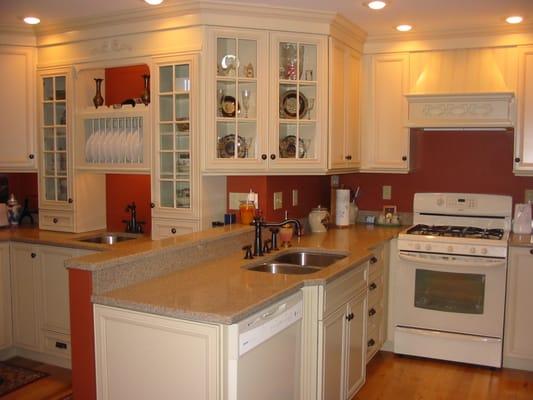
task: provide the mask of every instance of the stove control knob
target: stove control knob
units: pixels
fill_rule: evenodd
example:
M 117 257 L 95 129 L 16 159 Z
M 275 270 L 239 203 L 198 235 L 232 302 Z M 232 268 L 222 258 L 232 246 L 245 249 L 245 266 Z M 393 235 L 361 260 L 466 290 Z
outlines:
M 482 253 L 480 254 L 486 255 L 488 251 L 487 252 L 487 248 L 481 248 L 480 252 Z
M 431 245 L 430 244 L 426 244 L 425 246 L 425 250 L 428 251 L 432 250 L 431 249 Z
M 420 250 L 421 249 L 421 245 L 418 243 L 414 245 L 415 250 Z
M 473 247 L 471 248 L 470 249 L 470 253 L 475 254 L 476 253 L 476 249 L 477 248 Z

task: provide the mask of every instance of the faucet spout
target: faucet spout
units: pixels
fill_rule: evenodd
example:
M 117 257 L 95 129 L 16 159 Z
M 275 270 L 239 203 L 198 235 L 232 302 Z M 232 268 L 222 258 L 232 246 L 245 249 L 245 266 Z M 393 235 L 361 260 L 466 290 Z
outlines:
M 302 232 L 301 225 L 300 221 L 296 219 L 286 219 L 278 223 L 270 222 L 265 222 L 260 216 L 256 216 L 252 223 L 255 227 L 254 251 L 253 256 L 264 256 L 262 238 L 262 227 L 281 227 L 287 224 L 291 224 L 295 226 L 297 236 L 301 237 Z

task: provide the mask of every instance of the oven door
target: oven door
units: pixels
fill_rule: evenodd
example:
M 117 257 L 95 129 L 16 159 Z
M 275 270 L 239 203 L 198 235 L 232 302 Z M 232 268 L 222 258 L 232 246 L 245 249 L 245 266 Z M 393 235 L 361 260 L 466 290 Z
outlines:
M 502 259 L 468 256 L 458 256 L 399 251 L 398 269 L 396 273 L 396 292 L 398 296 L 397 308 L 398 312 L 397 325 L 418 328 L 502 338 L 503 330 L 507 260 Z

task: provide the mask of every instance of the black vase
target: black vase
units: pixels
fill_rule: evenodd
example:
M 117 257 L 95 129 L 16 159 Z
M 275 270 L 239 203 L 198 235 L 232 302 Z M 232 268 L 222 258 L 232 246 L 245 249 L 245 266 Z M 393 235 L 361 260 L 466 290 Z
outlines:
M 101 86 L 103 79 L 99 78 L 94 78 L 94 79 L 96 83 L 96 93 L 93 99 L 93 103 L 95 106 L 95 108 L 99 108 L 98 107 L 103 105 L 104 103 L 104 98 L 102 97 L 101 90 Z
M 146 74 L 143 74 L 142 76 L 144 80 L 144 87 L 143 92 L 141 96 L 142 103 L 147 106 L 150 102 L 150 75 Z

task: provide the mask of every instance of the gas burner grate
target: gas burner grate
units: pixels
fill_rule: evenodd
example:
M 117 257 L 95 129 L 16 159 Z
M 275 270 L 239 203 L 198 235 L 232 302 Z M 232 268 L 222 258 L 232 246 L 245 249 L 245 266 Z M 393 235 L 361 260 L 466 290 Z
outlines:
M 470 238 L 485 239 L 500 240 L 504 235 L 503 229 L 487 229 L 474 227 L 439 225 L 433 225 L 431 226 L 422 224 L 418 224 L 408 229 L 406 234 L 421 235 L 427 235 L 449 237 L 459 237 Z

